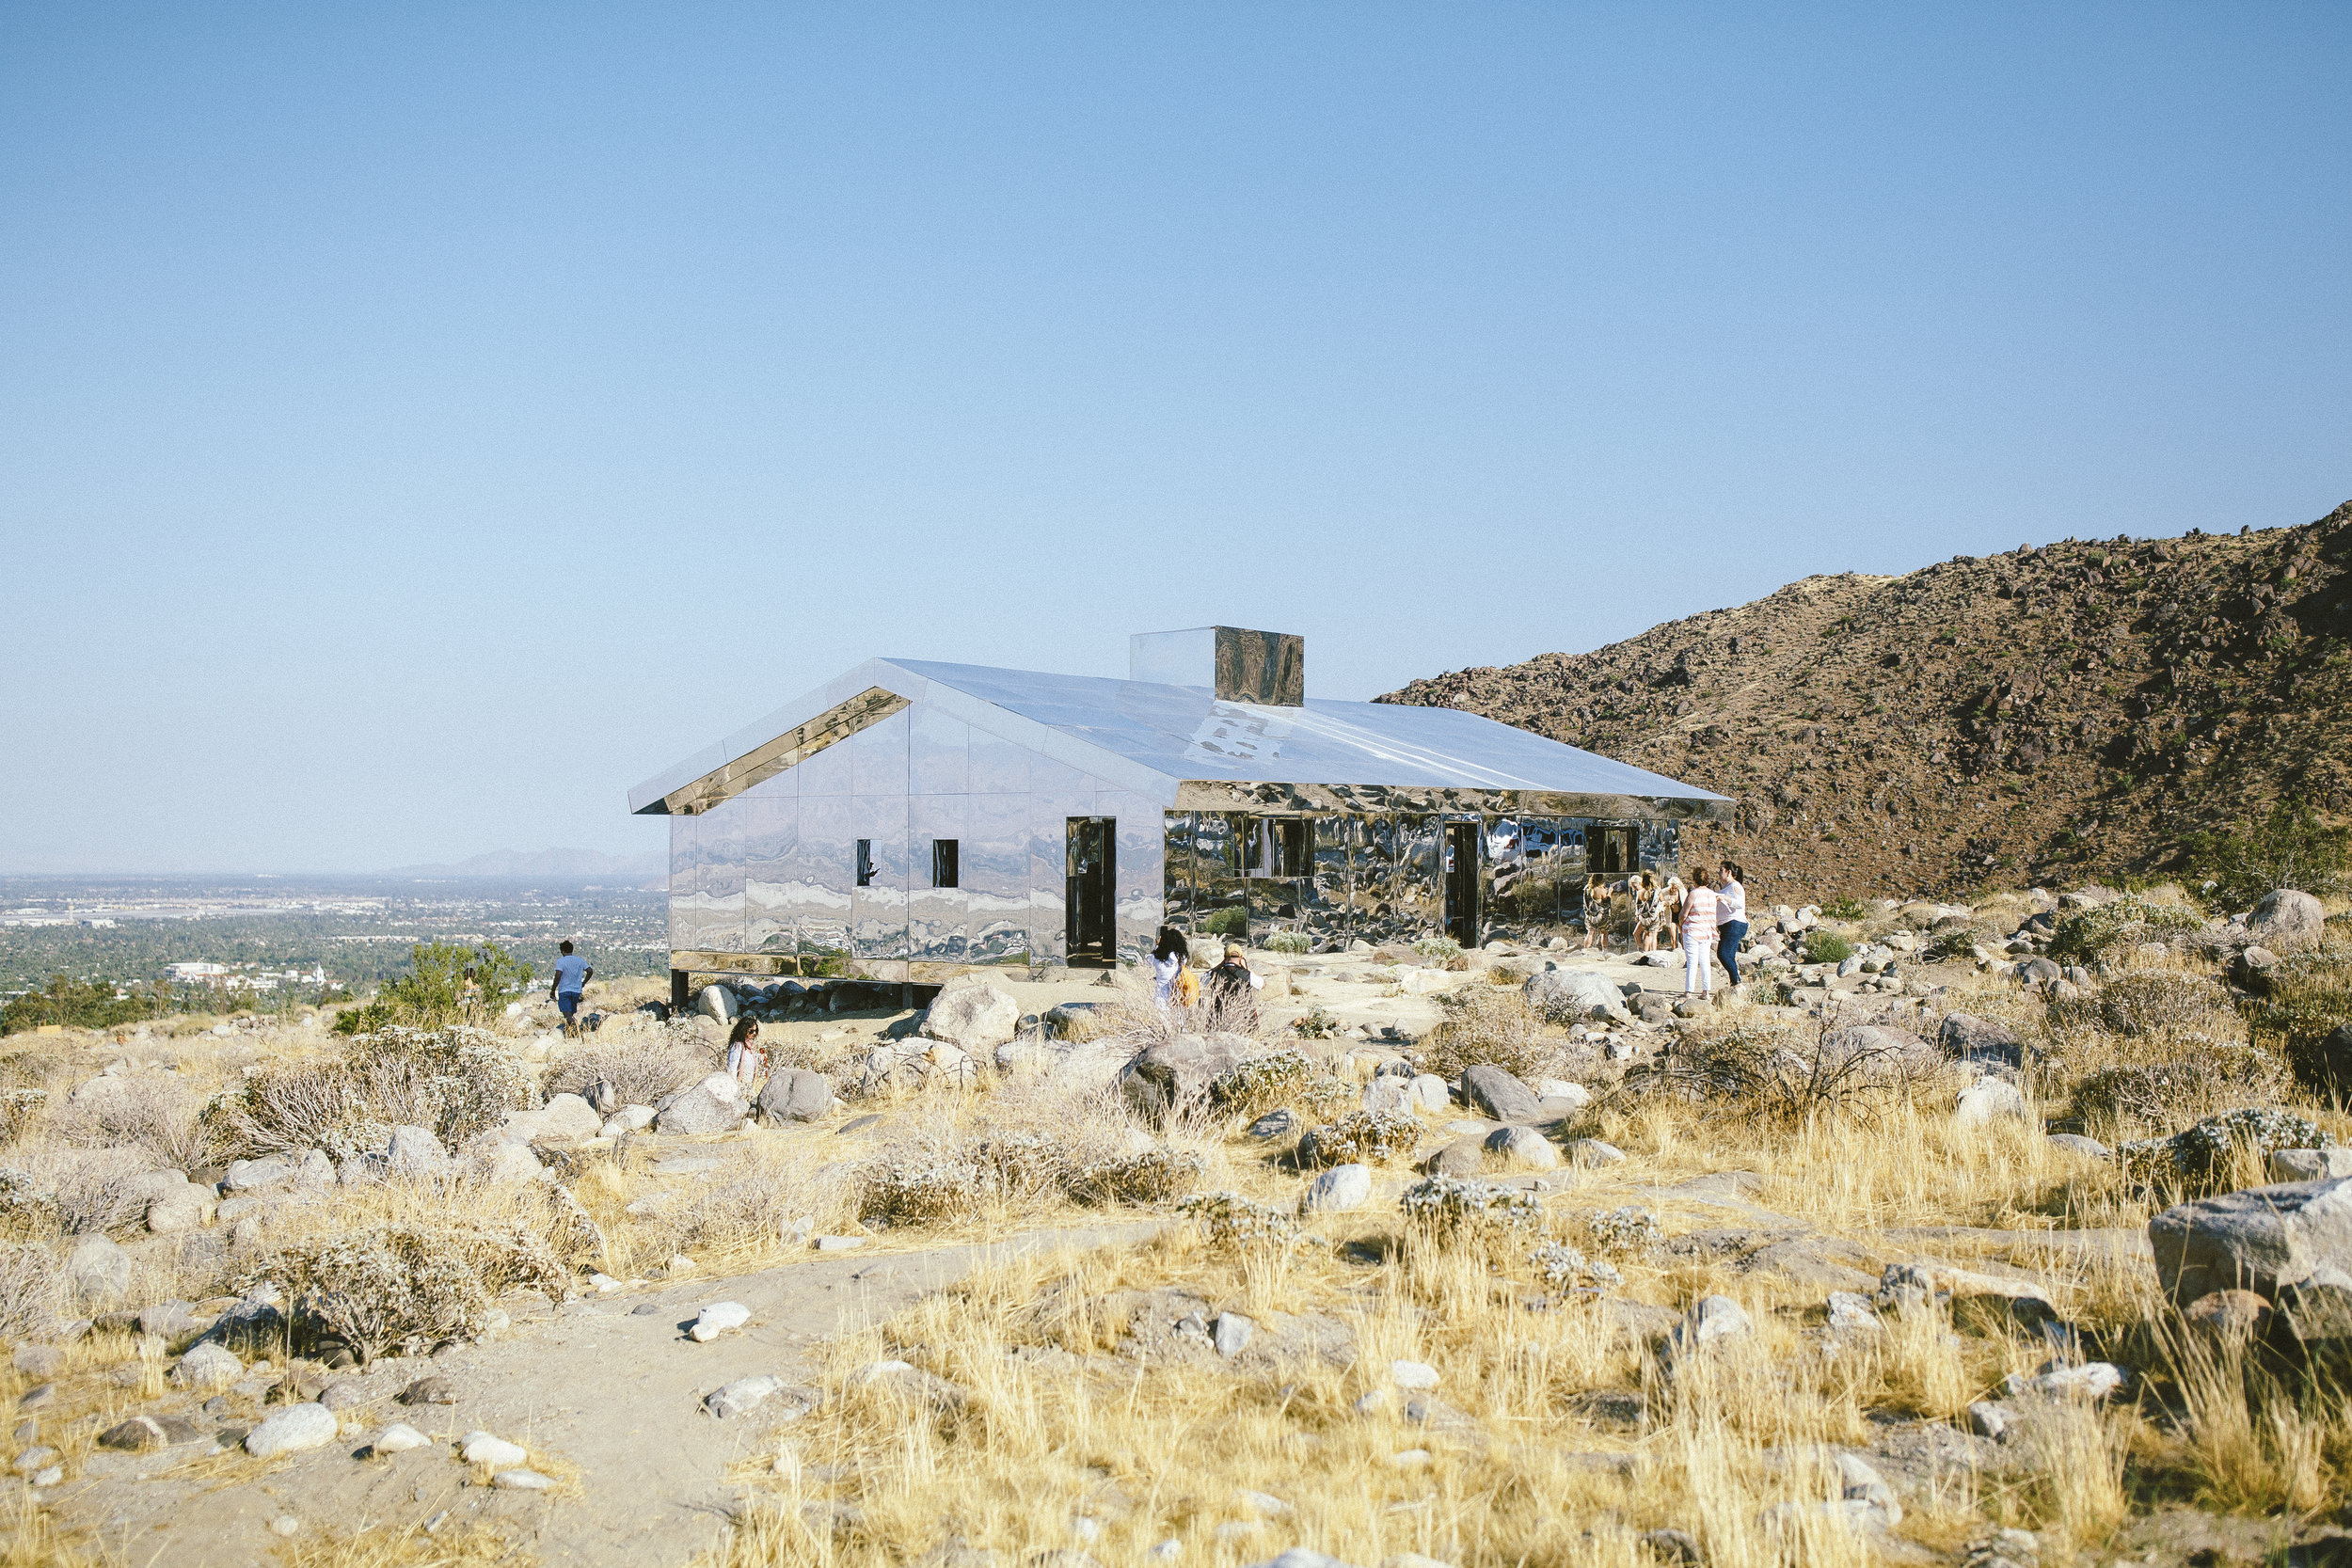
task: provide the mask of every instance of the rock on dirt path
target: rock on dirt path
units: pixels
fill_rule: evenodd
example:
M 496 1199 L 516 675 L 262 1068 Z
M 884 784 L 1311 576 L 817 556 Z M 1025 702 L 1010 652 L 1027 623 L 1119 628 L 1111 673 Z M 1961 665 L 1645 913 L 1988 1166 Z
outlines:
M 993 1243 L 884 1255 L 818 1256 L 751 1275 L 580 1301 L 516 1325 L 512 1338 L 447 1353 L 433 1364 L 459 1396 L 453 1405 L 378 1403 L 347 1411 L 345 1433 L 334 1444 L 267 1465 L 252 1462 L 226 1483 L 212 1460 L 195 1476 L 170 1462 L 62 1486 L 56 1499 L 64 1520 L 128 1544 L 130 1558 L 188 1568 L 246 1568 L 273 1560 L 283 1541 L 271 1525 L 291 1516 L 308 1529 L 422 1523 L 446 1511 L 451 1524 L 490 1523 L 545 1564 L 627 1568 L 680 1563 L 715 1543 L 736 1499 L 724 1466 L 772 1443 L 773 1422 L 761 1411 L 732 1420 L 714 1419 L 702 1402 L 723 1385 L 767 1373 L 814 1387 L 822 1339 L 875 1323 L 988 1263 L 1037 1251 L 1130 1241 L 1158 1228 L 1146 1224 L 1034 1232 Z M 578 1475 L 578 1484 L 548 1492 L 471 1485 L 453 1441 L 476 1429 L 494 1433 Z M 707 1344 L 685 1334 L 705 1304 L 724 1298 L 751 1307 L 749 1324 Z M 429 1445 L 364 1460 L 353 1458 L 376 1433 L 403 1419 L 427 1433 Z

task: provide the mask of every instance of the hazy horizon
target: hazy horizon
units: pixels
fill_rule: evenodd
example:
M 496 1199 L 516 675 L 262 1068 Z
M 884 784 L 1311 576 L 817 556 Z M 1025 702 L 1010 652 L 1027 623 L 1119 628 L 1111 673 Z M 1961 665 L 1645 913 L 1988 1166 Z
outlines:
M 2352 51 L 2343 8 L 1590 9 L 986 10 L 718 7 L 671 15 L 529 8 L 297 13 L 234 3 L 193 12 L 15 8 L 0 32 L 0 537 L 16 592 L 0 679 L 0 865 L 21 874 L 243 874 L 453 863 L 517 844 L 658 854 L 664 823 L 626 815 L 627 788 L 871 655 L 1120 674 L 1129 633 L 1222 622 L 1305 634 L 1311 694 L 1361 699 L 1438 672 L 1591 648 L 1824 571 L 1895 572 L 2037 541 L 2296 525 L 2352 496 L 2352 156 L 2333 105 Z

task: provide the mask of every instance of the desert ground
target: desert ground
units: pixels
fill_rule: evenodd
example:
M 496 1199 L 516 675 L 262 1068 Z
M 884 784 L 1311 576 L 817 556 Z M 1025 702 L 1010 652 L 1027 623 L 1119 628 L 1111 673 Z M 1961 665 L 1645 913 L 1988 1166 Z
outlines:
M 2350 917 L 2301 893 L 2209 912 L 2176 889 L 2081 889 L 1758 911 L 1743 985 L 1686 1000 L 1681 964 L 1555 942 L 1254 954 L 1256 1016 L 1167 1013 L 1133 968 L 1045 982 L 976 974 L 914 1012 L 716 984 L 673 1019 L 651 980 L 592 990 L 596 1028 L 567 1040 L 542 1004 L 469 1026 L 335 1035 L 324 1020 L 260 1032 L 71 1031 L 7 1039 L 0 1184 L 13 1564 L 787 1563 L 1314 1564 L 2230 1562 L 2351 1560 L 2352 1432 L 2340 1384 L 2352 1337 Z M 760 1016 L 766 1078 L 724 1074 L 724 1018 Z

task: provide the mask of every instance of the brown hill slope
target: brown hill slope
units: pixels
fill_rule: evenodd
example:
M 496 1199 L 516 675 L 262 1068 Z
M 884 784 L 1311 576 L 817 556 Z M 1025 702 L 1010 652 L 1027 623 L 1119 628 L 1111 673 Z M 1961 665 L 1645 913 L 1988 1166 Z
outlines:
M 2352 814 L 2352 502 L 2303 527 L 2156 541 L 2066 542 L 1987 558 L 1959 558 L 1896 578 L 1845 575 L 1806 578 L 1751 604 L 1668 623 L 1609 648 L 1421 679 L 1379 701 L 1464 708 L 1697 784 L 1740 800 L 1736 829 L 1708 828 L 1685 845 L 1740 858 L 1761 890 L 1849 895 L 2158 872 L 2176 861 L 2185 832 L 2257 815 L 2283 799 L 2337 817 Z

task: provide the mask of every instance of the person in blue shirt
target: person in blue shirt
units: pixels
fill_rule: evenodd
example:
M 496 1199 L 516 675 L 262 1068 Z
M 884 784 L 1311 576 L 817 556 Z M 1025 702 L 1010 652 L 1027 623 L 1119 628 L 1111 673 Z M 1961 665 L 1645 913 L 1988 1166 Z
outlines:
M 570 1037 L 578 1032 L 577 1015 L 586 982 L 593 978 L 594 971 L 583 958 L 575 956 L 573 942 L 566 939 L 559 944 L 559 958 L 555 965 L 550 994 L 564 1016 L 564 1034 Z

